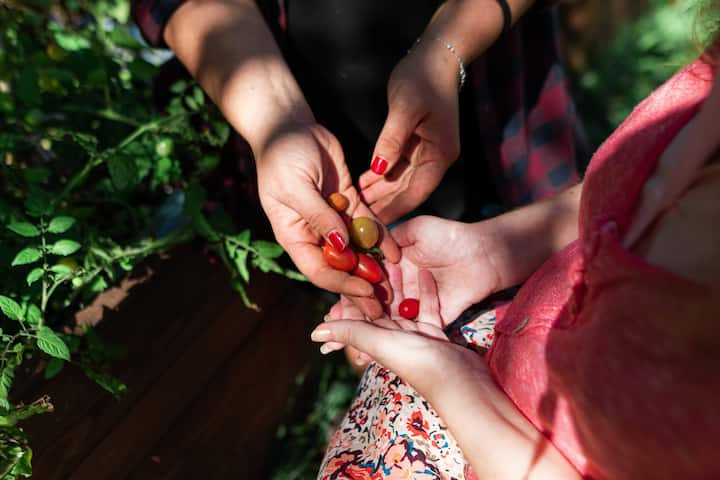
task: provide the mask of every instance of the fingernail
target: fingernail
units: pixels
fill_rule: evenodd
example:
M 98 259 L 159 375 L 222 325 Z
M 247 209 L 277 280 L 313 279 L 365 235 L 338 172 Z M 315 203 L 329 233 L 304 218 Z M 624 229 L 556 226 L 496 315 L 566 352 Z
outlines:
M 323 329 L 319 328 L 314 330 L 311 334 L 311 340 L 318 342 L 325 342 L 331 340 L 331 331 L 327 329 Z
M 387 160 L 380 156 L 375 156 L 371 164 L 371 170 L 375 173 L 379 175 L 384 174 L 387 168 L 388 164 Z
M 330 242 L 335 249 L 340 251 L 344 251 L 346 246 L 344 241 L 342 237 L 339 232 L 336 231 L 329 233 L 328 238 Z
M 323 344 L 320 348 L 320 353 L 324 355 L 326 355 L 334 351 L 334 350 L 331 346 L 326 343 L 327 344 Z

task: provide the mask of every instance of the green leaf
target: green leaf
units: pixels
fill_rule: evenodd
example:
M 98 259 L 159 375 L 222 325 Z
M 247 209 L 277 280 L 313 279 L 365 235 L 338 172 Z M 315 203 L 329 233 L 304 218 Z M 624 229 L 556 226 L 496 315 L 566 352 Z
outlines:
M 80 50 L 89 49 L 91 44 L 88 39 L 79 35 L 57 31 L 54 34 L 55 42 L 62 48 L 70 52 L 75 52 Z
M 197 111 L 199 108 L 199 106 L 195 99 L 191 97 L 186 97 L 185 100 L 186 105 L 193 111 Z
M 124 157 L 112 157 L 107 163 L 109 172 L 113 186 L 118 190 L 124 190 L 134 184 L 137 178 L 137 169 L 135 163 L 131 159 Z
M 274 242 L 265 241 L 261 240 L 257 240 L 252 243 L 252 248 L 255 249 L 260 256 L 271 259 L 279 257 L 283 255 L 284 249 L 278 244 Z
M 0 406 L 6 409 L 10 409 L 10 406 L 8 398 L 13 383 L 16 365 L 13 363 L 8 363 L 4 369 L 0 373 Z
M 94 370 L 89 367 L 84 367 L 83 370 L 86 376 L 91 380 L 118 399 L 127 392 L 127 387 L 123 382 L 107 373 Z
M 6 316 L 12 320 L 19 321 L 23 318 L 22 310 L 19 304 L 12 299 L 6 296 L 0 295 L 0 309 Z
M 27 285 L 29 286 L 31 285 L 42 277 L 43 273 L 43 269 L 38 267 L 30 271 L 26 278 Z
M 46 326 L 44 326 L 37 331 L 37 345 L 39 349 L 53 357 L 68 360 L 70 359 L 70 353 L 68 348 L 64 341 L 51 329 Z
M 21 236 L 26 237 L 36 237 L 41 234 L 40 230 L 32 224 L 25 222 L 14 222 L 6 226 L 8 229 Z
M 205 101 L 203 90 L 199 87 L 195 86 L 193 90 L 193 98 L 198 105 L 200 106 L 204 105 L 204 99 Z
M 257 256 L 253 258 L 253 265 L 260 270 L 265 273 L 272 272 L 280 274 L 284 274 L 284 270 L 275 260 L 263 257 L 257 257 Z
M 65 275 L 69 274 L 73 272 L 73 268 L 69 266 L 62 264 L 57 264 L 52 266 L 51 267 L 50 265 L 49 270 L 59 275 Z
M 36 325 L 39 324 L 43 317 L 42 310 L 34 304 L 29 304 L 27 312 L 27 322 L 32 325 Z
M 50 252 L 55 255 L 64 256 L 70 255 L 80 249 L 81 245 L 77 242 L 72 240 L 66 239 L 62 239 L 54 243 L 50 248 Z
M 234 237 L 236 241 L 244 245 L 249 245 L 250 241 L 251 233 L 249 229 L 245 229 L 247 230 L 244 230 L 239 234 Z
M 45 368 L 44 373 L 44 379 L 49 380 L 57 376 L 61 372 L 65 365 L 65 361 L 61 359 L 57 358 L 51 358 L 48 362 Z
M 54 199 L 53 195 L 39 188 L 32 186 L 27 198 L 24 203 L 27 212 L 30 216 L 37 217 L 49 214 L 52 209 L 52 203 Z
M 57 234 L 63 233 L 70 229 L 75 223 L 75 219 L 71 217 L 65 216 L 58 216 L 51 220 L 48 227 L 48 231 L 52 233 Z
M 187 87 L 187 82 L 183 80 L 178 80 L 180 81 L 174 82 L 170 88 L 171 92 L 174 93 L 178 94 L 183 92 Z
M 28 264 L 33 263 L 37 261 L 42 258 L 42 253 L 39 249 L 32 247 L 27 247 L 19 252 L 12 261 L 11 266 L 15 266 Z

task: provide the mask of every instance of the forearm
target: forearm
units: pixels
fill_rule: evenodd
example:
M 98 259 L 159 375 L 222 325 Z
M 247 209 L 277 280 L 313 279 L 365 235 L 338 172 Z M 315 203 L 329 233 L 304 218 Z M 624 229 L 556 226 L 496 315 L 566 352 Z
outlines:
M 421 37 L 425 43 L 433 42 L 432 38 L 438 38 L 453 45 L 462 61 L 467 64 L 471 63 L 494 43 L 502 32 L 504 21 L 503 11 L 500 6 L 499 0 L 448 0 L 441 5 Z M 513 23 L 529 9 L 535 0 L 507 0 L 507 4 L 511 9 Z
M 454 436 L 479 479 L 578 479 L 580 475 L 548 440 L 522 415 L 506 396 L 493 382 L 483 365 L 475 369 L 467 368 L 464 377 L 455 377 L 461 384 L 453 388 L 445 387 L 428 399 Z M 479 356 L 477 362 L 484 362 Z
M 298 85 L 285 62 L 263 17 L 253 0 L 191 0 L 184 3 L 172 16 L 165 29 L 164 39 L 221 110 L 229 122 L 250 144 L 256 154 L 279 131 L 286 130 L 312 122 L 313 116 Z
M 486 253 L 493 264 L 499 280 L 498 288 L 503 289 L 516 285 L 524 281 L 543 263 L 554 254 L 578 238 L 578 214 L 582 187 L 582 183 L 571 188 L 547 200 L 518 209 L 484 222 L 477 223 L 472 226 L 480 231 L 479 238 L 486 238 Z

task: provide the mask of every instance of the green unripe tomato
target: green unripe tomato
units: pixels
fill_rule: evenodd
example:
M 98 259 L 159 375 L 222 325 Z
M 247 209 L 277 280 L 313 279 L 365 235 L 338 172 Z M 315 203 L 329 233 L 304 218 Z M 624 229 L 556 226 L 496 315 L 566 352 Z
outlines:
M 369 249 L 375 246 L 379 238 L 379 230 L 377 224 L 373 219 L 366 217 L 359 217 L 353 219 L 349 227 L 349 233 L 354 244 L 363 249 Z
M 172 152 L 174 147 L 172 139 L 166 137 L 158 139 L 155 145 L 155 153 L 160 157 L 168 157 Z

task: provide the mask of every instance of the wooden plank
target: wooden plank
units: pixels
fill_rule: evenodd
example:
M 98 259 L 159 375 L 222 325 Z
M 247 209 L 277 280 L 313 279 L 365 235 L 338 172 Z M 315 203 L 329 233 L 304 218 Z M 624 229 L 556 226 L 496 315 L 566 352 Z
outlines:
M 182 418 L 181 414 L 192 400 L 203 393 L 211 379 L 237 348 L 246 343 L 251 330 L 261 322 L 262 314 L 250 311 L 238 301 L 231 304 L 182 354 L 176 361 L 133 406 L 131 410 L 83 461 L 72 474 L 72 479 L 98 479 L 111 480 L 124 478 L 130 470 L 159 439 L 163 437 L 171 426 Z M 254 283 L 255 289 L 261 289 L 267 313 L 274 311 L 271 298 L 284 297 L 283 292 L 292 282 L 281 277 L 257 274 Z
M 298 290 L 291 296 L 287 296 L 282 306 L 267 317 L 246 343 L 220 371 L 208 386 L 205 393 L 184 411 L 169 433 L 147 452 L 142 460 L 127 478 L 131 480 L 161 480 L 197 478 L 210 479 L 261 479 L 277 425 L 285 413 L 286 402 L 295 387 L 295 379 L 300 370 L 318 354 L 317 349 L 309 340 L 309 333 L 321 315 L 317 296 Z
M 116 312 L 111 312 L 99 327 L 101 334 L 128 346 L 128 355 L 124 361 L 118 363 L 115 370 L 129 386 L 129 392 L 119 403 L 83 378 L 83 374 L 73 367 L 51 382 L 37 382 L 27 389 L 23 397 L 29 400 L 42 393 L 50 393 L 56 406 L 56 413 L 33 419 L 26 425 L 35 453 L 35 477 L 50 480 L 66 478 L 91 451 L 132 411 L 133 405 L 145 397 L 147 391 L 208 328 L 212 326 L 222 311 L 241 303 L 238 296 L 230 290 L 227 276 L 221 267 L 210 266 L 200 253 L 188 249 L 177 253 L 172 260 L 156 265 L 157 273 L 148 282 L 133 289 L 132 293 Z M 244 310 L 238 319 L 235 339 L 249 333 L 261 316 L 257 314 L 248 315 Z M 258 301 L 269 301 L 272 296 L 262 294 L 270 281 L 257 274 L 252 290 Z

